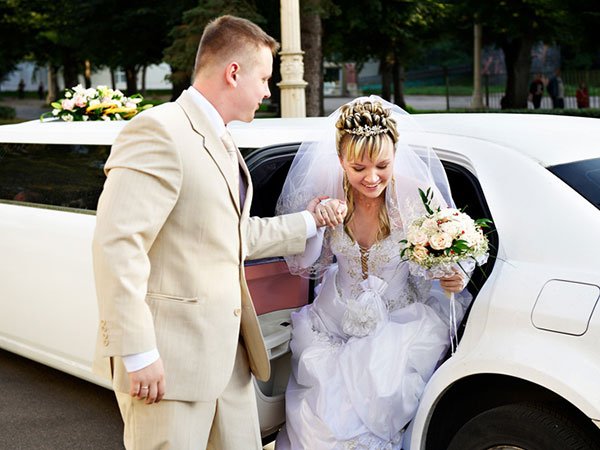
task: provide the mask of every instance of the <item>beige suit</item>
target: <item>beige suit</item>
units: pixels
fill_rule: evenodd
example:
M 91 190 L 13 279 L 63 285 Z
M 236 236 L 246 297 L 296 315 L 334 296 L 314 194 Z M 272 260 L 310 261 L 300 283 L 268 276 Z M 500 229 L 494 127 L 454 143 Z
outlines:
M 265 219 L 248 217 L 253 192 L 246 165 L 241 160 L 241 171 L 248 184 L 244 205 L 239 206 L 239 195 L 234 186 L 234 168 L 221 141 L 212 129 L 205 115 L 186 90 L 177 101 L 150 109 L 132 120 L 117 138 L 105 167 L 107 179 L 99 202 L 93 248 L 100 323 L 95 370 L 110 376 L 110 360 L 114 367 L 113 383 L 116 391 L 129 392 L 128 377 L 120 356 L 146 352 L 158 347 L 164 366 L 167 385 L 165 399 L 192 402 L 213 401 L 221 395 L 231 378 L 240 334 L 246 349 L 251 370 L 259 380 L 267 380 L 270 374 L 270 365 L 244 274 L 244 260 L 303 252 L 306 239 L 306 225 L 301 214 Z

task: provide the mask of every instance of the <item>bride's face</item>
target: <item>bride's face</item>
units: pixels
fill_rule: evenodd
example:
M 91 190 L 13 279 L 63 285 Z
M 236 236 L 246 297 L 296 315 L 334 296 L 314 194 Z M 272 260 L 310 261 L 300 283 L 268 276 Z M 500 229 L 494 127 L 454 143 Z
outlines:
M 369 198 L 376 198 L 382 195 L 386 187 L 392 178 L 393 172 L 394 149 L 392 141 L 386 138 L 383 142 L 383 148 L 374 161 L 365 154 L 362 159 L 349 160 L 346 156 L 340 160 L 343 168 L 346 173 L 349 183 L 356 194 Z

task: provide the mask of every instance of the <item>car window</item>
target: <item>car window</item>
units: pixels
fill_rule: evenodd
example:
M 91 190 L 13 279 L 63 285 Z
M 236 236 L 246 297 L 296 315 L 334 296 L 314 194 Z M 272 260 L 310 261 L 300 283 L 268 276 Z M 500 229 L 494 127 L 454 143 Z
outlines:
M 594 159 L 586 160 L 553 166 L 548 168 L 550 171 L 574 189 L 597 208 L 600 209 L 600 157 Z
M 0 201 L 6 201 L 52 207 L 63 207 L 94 211 L 104 182 L 103 165 L 110 151 L 110 146 L 4 143 L 0 147 Z
M 299 144 L 289 144 L 287 145 L 268 147 L 256 150 L 248 155 L 247 160 L 248 167 L 251 173 L 254 191 L 251 213 L 252 216 L 271 217 L 275 215 L 275 207 L 283 186 L 286 177 Z

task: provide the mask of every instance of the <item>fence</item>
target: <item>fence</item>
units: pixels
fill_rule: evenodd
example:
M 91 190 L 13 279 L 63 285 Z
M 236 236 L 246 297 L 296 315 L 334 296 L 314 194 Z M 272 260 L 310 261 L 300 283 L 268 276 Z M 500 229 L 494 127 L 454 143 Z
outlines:
M 450 68 L 438 68 L 415 71 L 410 71 L 406 73 L 404 86 L 406 95 L 439 95 L 446 96 L 446 104 L 448 108 L 463 108 L 470 107 L 473 90 L 473 77 L 472 66 L 459 66 Z M 561 77 L 563 81 L 565 90 L 565 109 L 577 109 L 577 104 L 575 95 L 580 83 L 585 83 L 588 88 L 590 100 L 590 108 L 600 108 L 600 70 L 588 70 L 582 71 L 568 70 L 562 72 Z M 500 103 L 505 91 L 506 81 L 506 74 L 486 75 L 482 76 L 482 93 L 484 106 L 491 109 L 500 109 Z M 381 92 L 380 77 L 373 77 L 368 80 L 361 80 L 361 89 L 367 88 L 367 92 Z M 552 103 L 546 90 L 541 103 L 541 109 L 552 109 Z M 547 84 L 553 73 L 544 73 L 543 78 Z M 531 72 L 529 81 L 534 79 L 535 73 Z M 532 102 L 528 102 L 528 107 L 533 108 Z

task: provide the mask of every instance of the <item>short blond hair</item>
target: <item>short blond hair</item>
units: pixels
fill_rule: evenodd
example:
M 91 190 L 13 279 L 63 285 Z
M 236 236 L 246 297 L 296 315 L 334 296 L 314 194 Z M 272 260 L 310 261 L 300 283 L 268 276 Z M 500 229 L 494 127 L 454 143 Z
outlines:
M 202 68 L 210 66 L 216 62 L 221 62 L 240 57 L 252 50 L 257 50 L 263 47 L 269 48 L 274 57 L 279 47 L 279 43 L 258 26 L 249 20 L 229 15 L 225 15 L 212 20 L 205 28 L 199 44 L 195 62 L 194 73 L 194 79 Z

